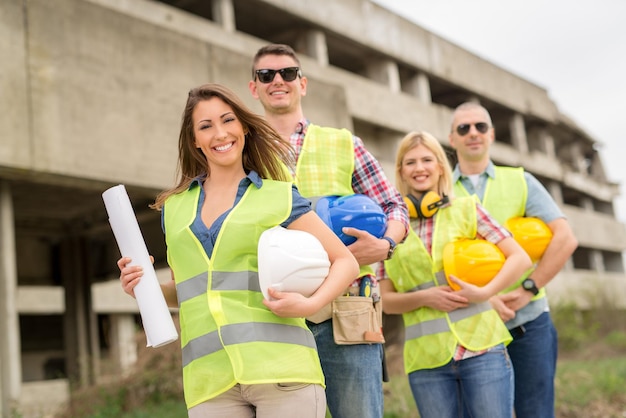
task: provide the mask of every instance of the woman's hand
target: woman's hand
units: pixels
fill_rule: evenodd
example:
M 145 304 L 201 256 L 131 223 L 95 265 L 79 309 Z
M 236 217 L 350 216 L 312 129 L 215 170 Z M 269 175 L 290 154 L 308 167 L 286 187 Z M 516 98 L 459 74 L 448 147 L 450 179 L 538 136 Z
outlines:
M 320 309 L 312 300 L 296 292 L 282 292 L 272 288 L 268 288 L 268 293 L 272 300 L 269 301 L 265 299 L 263 300 L 263 304 L 275 314 L 280 317 L 291 318 L 307 317 L 312 315 Z
M 140 266 L 127 266 L 132 260 L 128 257 L 121 257 L 117 262 L 118 267 L 120 270 L 120 280 L 123 291 L 133 297 L 135 297 L 134 290 L 135 286 L 139 283 L 140 279 L 143 275 L 143 268 Z M 153 259 L 151 256 L 151 262 Z
M 468 306 L 468 299 L 448 286 L 438 286 L 419 291 L 424 293 L 424 305 L 444 312 L 450 312 L 460 308 L 464 308 Z
M 460 290 L 455 291 L 458 295 L 463 296 L 471 303 L 479 303 L 487 301 L 492 295 L 486 288 L 477 286 L 464 281 L 453 275 L 449 275 L 451 281 L 452 281 L 460 287 Z

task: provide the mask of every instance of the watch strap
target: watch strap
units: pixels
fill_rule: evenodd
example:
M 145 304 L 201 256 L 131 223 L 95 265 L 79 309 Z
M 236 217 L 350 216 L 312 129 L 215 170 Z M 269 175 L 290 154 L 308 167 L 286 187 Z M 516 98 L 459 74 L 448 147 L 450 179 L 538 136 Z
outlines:
M 391 258 L 395 250 L 396 245 L 397 245 L 395 241 L 391 238 L 387 236 L 384 236 L 380 238 L 387 241 L 388 241 L 390 245 L 389 250 L 387 256 L 387 260 Z

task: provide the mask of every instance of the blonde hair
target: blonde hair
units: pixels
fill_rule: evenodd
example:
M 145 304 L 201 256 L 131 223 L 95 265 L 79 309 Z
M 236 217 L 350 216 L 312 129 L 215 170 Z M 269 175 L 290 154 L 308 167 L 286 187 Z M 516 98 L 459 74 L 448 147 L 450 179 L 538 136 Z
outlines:
M 436 192 L 441 196 L 445 195 L 453 197 L 452 182 L 452 170 L 450 164 L 443 147 L 435 137 L 427 132 L 422 131 L 420 132 L 410 132 L 402 139 L 399 145 L 396 158 L 395 175 L 395 182 L 397 188 L 403 196 L 409 195 L 409 187 L 402 178 L 401 174 L 404 156 L 411 150 L 420 145 L 422 145 L 432 152 L 442 170 L 442 174 L 439 179 Z
M 243 150 L 242 161 L 243 167 L 246 172 L 253 170 L 257 172 L 261 178 L 285 181 L 293 181 L 285 167 L 289 168 L 295 166 L 295 154 L 289 142 L 283 139 L 270 125 L 263 117 L 251 111 L 234 92 L 227 88 L 218 84 L 204 84 L 189 91 L 188 97 L 183 113 L 178 146 L 179 151 L 177 173 L 179 181 L 176 186 L 160 193 L 151 207 L 160 210 L 168 196 L 185 191 L 194 179 L 201 175 L 211 176 L 210 170 L 206 158 L 200 149 L 196 148 L 192 116 L 194 110 L 198 103 L 216 97 L 231 107 L 237 119 L 241 122 L 245 135 L 245 145 Z

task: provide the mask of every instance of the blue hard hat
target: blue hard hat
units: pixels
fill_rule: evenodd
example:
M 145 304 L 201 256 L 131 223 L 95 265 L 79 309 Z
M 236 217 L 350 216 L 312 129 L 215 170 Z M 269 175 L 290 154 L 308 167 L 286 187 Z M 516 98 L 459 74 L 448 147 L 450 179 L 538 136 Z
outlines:
M 366 231 L 378 238 L 382 237 L 386 229 L 386 217 L 381 207 L 368 196 L 361 194 L 343 196 L 328 196 L 320 198 L 317 202 L 315 211 L 325 223 L 342 241 L 346 245 L 350 245 L 356 241 L 355 237 L 342 233 L 342 227 L 352 227 L 357 229 Z

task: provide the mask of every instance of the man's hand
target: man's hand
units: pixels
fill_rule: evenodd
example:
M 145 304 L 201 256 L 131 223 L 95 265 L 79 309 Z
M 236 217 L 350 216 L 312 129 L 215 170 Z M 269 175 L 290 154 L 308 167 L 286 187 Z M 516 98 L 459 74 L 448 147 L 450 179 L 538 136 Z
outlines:
M 530 303 L 531 299 L 535 296 L 530 292 L 525 290 L 520 286 L 514 290 L 508 293 L 504 294 L 500 296 L 500 300 L 505 304 L 507 308 L 514 311 L 518 311 Z
M 515 318 L 516 312 L 508 307 L 501 299 L 502 295 L 494 295 L 489 301 L 494 309 L 499 315 L 503 322 L 506 322 Z
M 347 247 L 353 254 L 360 266 L 369 265 L 386 259 L 389 250 L 390 244 L 388 241 L 377 238 L 366 231 L 350 227 L 343 227 L 342 232 L 346 234 L 357 238 L 357 241 Z

